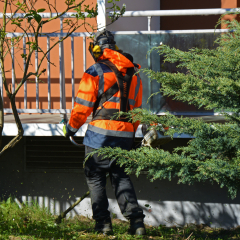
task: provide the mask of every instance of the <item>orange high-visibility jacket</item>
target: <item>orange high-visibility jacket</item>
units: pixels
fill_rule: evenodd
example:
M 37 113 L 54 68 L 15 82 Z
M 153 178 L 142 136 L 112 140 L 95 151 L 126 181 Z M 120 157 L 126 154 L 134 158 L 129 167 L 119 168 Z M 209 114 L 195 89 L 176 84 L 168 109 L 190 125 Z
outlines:
M 97 62 L 97 63 L 91 66 L 84 74 L 80 82 L 78 91 L 73 110 L 72 110 L 70 119 L 67 125 L 67 130 L 70 135 L 74 135 L 78 130 L 86 121 L 87 117 L 91 114 L 94 108 L 94 105 L 100 95 L 116 83 L 117 79 L 113 71 L 106 65 Z M 112 120 L 95 120 L 88 123 L 88 128 L 83 143 L 88 146 L 95 148 L 106 146 L 110 146 L 115 147 L 115 146 L 124 147 L 123 145 L 132 142 L 136 130 L 138 126 L 138 123 L 134 123 Z M 134 64 L 119 52 L 109 49 L 105 49 L 102 56 L 98 60 L 106 59 L 113 63 L 121 73 L 125 74 L 128 68 L 136 67 L 140 68 L 139 65 Z M 128 98 L 129 102 L 130 110 L 141 107 L 142 103 L 142 82 L 138 73 L 132 77 Z M 107 109 L 114 109 L 112 108 L 120 109 L 120 91 L 119 91 L 104 103 L 103 102 L 103 107 Z

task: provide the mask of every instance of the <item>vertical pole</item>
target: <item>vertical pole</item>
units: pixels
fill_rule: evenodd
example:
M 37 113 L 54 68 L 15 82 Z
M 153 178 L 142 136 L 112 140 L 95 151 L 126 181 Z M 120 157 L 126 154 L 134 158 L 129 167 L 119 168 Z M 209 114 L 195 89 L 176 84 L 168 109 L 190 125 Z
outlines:
M 75 91 L 74 87 L 75 89 L 74 72 L 74 37 L 71 37 L 71 63 L 72 77 L 71 81 L 72 87 L 72 109 L 74 106 L 74 99 L 75 95 Z
M 161 17 L 159 17 L 159 30 L 161 30 Z M 159 1 L 159 10 L 161 10 L 161 1 Z
M 98 8 L 97 24 L 98 31 L 101 27 L 102 28 L 106 27 L 106 11 L 105 0 L 97 0 Z
M 12 64 L 12 93 L 16 92 L 15 91 L 15 70 L 14 55 L 14 42 L 12 38 L 11 40 L 11 50 Z
M 27 109 L 27 81 L 25 81 L 24 86 L 24 109 Z M 26 52 L 26 39 L 27 38 L 23 37 L 23 53 L 25 56 Z M 25 72 L 26 64 L 26 60 L 24 56 L 23 60 L 24 70 Z
M 66 101 L 65 86 L 65 68 L 64 53 L 64 44 L 65 43 L 61 42 L 62 46 L 61 50 L 62 48 L 62 86 L 63 96 L 62 101 L 63 99 L 63 106 L 62 104 L 63 109 L 66 109 Z
M 148 31 L 151 31 L 151 20 L 152 16 L 148 16 Z
M 64 46 L 63 42 L 61 42 L 60 41 L 59 46 L 60 66 L 60 109 L 66 109 L 66 104 L 65 87 L 65 77 L 64 60 Z M 61 35 L 63 32 L 63 20 L 64 19 L 60 18 L 60 29 Z M 67 116 L 65 112 L 63 115 L 62 113 L 62 121 L 66 122 L 67 118 Z M 63 37 L 58 38 L 61 40 L 62 38 Z
M 152 69 L 151 52 L 150 54 L 151 46 L 151 34 L 148 34 L 148 55 L 147 53 L 148 58 L 147 56 L 148 62 L 148 69 Z M 148 85 L 149 91 L 149 95 L 150 97 L 152 93 L 152 83 L 150 78 L 148 78 Z M 153 105 L 153 99 L 151 96 L 150 100 L 150 111 L 152 111 Z
M 159 55 L 159 72 L 161 72 L 161 55 Z M 165 102 L 165 98 L 161 93 L 160 98 L 160 104 L 162 102 L 162 98 Z M 159 17 L 159 30 L 161 30 L 161 17 Z M 159 10 L 161 10 L 161 2 L 159 2 L 160 6 L 159 4 Z M 159 89 L 161 89 L 161 83 L 159 83 Z M 163 42 L 160 42 L 160 46 L 162 43 Z M 161 106 L 161 108 L 160 111 L 162 108 Z
M 50 111 L 51 107 L 51 86 L 50 71 L 50 52 L 48 52 L 47 57 L 47 68 L 48 84 L 48 108 Z M 50 47 L 50 39 L 48 35 L 47 37 L 47 51 L 49 51 Z
M 36 109 L 39 109 L 39 85 L 38 78 L 36 75 L 35 79 L 36 85 Z M 38 53 L 36 49 L 35 54 L 35 71 L 39 70 L 38 69 Z M 38 72 L 37 73 L 38 75 Z
M 62 45 L 60 41 L 59 46 L 59 75 L 60 91 L 60 109 L 64 108 L 63 107 L 63 101 L 62 99 L 63 97 L 62 83 L 63 79 L 62 81 L 63 76 L 62 71 L 63 73 L 62 66 Z M 58 39 L 61 40 L 61 37 Z
M 85 73 L 86 69 L 86 36 L 84 36 L 83 39 L 83 70 Z

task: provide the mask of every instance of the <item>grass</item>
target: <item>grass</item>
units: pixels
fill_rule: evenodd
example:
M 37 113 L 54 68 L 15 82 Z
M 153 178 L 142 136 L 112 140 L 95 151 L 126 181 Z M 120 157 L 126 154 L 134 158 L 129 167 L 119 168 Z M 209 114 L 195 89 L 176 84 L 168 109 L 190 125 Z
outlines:
M 185 228 L 177 227 L 173 227 L 157 226 L 159 227 L 146 226 L 148 236 L 142 237 L 133 236 L 128 234 L 128 223 L 117 219 L 113 219 L 113 226 L 114 234 L 109 236 L 95 233 L 93 229 L 94 227 L 94 220 L 82 216 L 78 216 L 72 219 L 65 219 L 61 224 L 57 225 L 54 221 L 56 217 L 50 213 L 47 209 L 42 209 L 36 204 L 28 205 L 24 205 L 20 208 L 17 203 L 13 202 L 10 198 L 6 201 L 0 202 L 0 239 L 3 240 L 9 239 L 14 240 L 50 239 L 54 240 L 59 239 L 113 239 L 118 240 L 149 239 L 153 240 L 162 239 L 199 240 L 209 240 L 214 239 L 219 240 L 240 239 L 240 228 L 230 230 L 218 229 L 214 229 L 204 225 L 191 225 Z

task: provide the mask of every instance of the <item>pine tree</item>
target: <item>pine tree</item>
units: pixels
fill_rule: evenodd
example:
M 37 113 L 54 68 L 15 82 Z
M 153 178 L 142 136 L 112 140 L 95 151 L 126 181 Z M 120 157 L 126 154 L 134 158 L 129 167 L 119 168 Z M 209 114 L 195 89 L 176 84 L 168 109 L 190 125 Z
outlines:
M 208 181 L 219 184 L 220 187 L 227 187 L 229 195 L 233 198 L 236 197 L 240 184 L 240 80 L 240 24 L 236 21 L 231 22 L 226 22 L 230 31 L 221 35 L 216 41 L 217 47 L 214 49 L 203 49 L 193 48 L 188 51 L 183 51 L 163 45 L 152 49 L 164 57 L 164 62 L 176 64 L 179 70 L 177 73 L 161 72 L 157 72 L 147 69 L 142 70 L 153 80 L 161 83 L 161 93 L 165 96 L 170 96 L 177 100 L 183 101 L 207 109 L 211 109 L 224 115 L 226 120 L 225 124 L 215 123 L 207 123 L 200 119 L 184 118 L 179 118 L 173 115 L 169 114 L 159 117 L 146 110 L 136 109 L 127 114 L 128 118 L 142 123 L 155 125 L 156 129 L 161 129 L 161 124 L 170 127 L 166 134 L 173 136 L 174 133 L 183 133 L 192 135 L 194 138 L 190 140 L 187 146 L 174 149 L 171 153 L 162 149 L 147 147 L 141 147 L 135 150 L 128 151 L 117 148 L 102 148 L 98 152 L 106 157 L 117 159 L 118 164 L 125 165 L 127 173 L 134 173 L 138 176 L 142 170 L 147 170 L 150 181 L 157 179 L 170 179 L 177 177 L 179 183 L 190 184 Z

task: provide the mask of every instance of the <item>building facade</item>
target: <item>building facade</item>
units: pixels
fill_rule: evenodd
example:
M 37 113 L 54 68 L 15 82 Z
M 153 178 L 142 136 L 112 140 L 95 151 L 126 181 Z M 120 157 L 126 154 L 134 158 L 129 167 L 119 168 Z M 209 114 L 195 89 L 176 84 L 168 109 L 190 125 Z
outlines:
M 71 113 L 73 94 L 77 92 L 79 82 L 84 71 L 94 62 L 87 50 L 90 41 L 82 27 L 76 35 L 66 40 L 63 45 L 55 48 L 50 54 L 50 59 L 55 65 L 42 77 L 37 89 L 34 77 L 27 83 L 26 92 L 23 87 L 17 95 L 16 100 L 24 130 L 24 138 L 15 148 L 4 155 L 1 160 L 0 175 L 1 184 L 0 195 L 4 199 L 10 195 L 14 196 L 20 201 L 27 201 L 30 205 L 32 201 L 36 201 L 42 206 L 46 206 L 53 212 L 57 214 L 63 211 L 87 191 L 87 187 L 82 167 L 84 155 L 84 147 L 78 148 L 62 136 L 62 115 Z M 192 186 L 178 185 L 177 180 L 149 182 L 144 174 L 137 178 L 132 176 L 139 202 L 146 216 L 145 223 L 151 225 L 184 225 L 188 223 L 204 223 L 212 226 L 228 228 L 238 226 L 240 222 L 239 210 L 240 206 L 240 197 L 232 200 L 227 197 L 227 191 L 209 183 L 200 183 Z M 209 31 L 214 28 L 221 14 L 214 14 L 203 16 L 159 16 L 123 17 L 110 26 L 107 18 L 108 4 L 104 0 L 86 1 L 86 4 L 99 4 L 99 16 L 90 22 L 101 27 L 107 25 L 107 29 L 114 32 L 116 41 L 119 48 L 132 54 L 135 62 L 139 63 L 143 68 L 150 68 L 157 71 L 161 71 L 161 57 L 155 53 L 150 54 L 146 53 L 153 47 L 159 46 L 161 42 L 180 49 L 187 50 L 192 47 L 210 48 L 218 35 L 225 26 L 220 24 L 218 28 L 219 32 Z M 240 0 L 185 1 L 174 0 L 168 1 L 151 0 L 147 1 L 131 0 L 125 0 L 126 11 L 176 10 L 233 8 L 240 7 Z M 215 119 L 212 111 L 199 110 L 185 103 L 177 102 L 159 95 L 147 103 L 149 95 L 160 88 L 159 84 L 149 82 L 146 76 L 142 75 L 144 87 L 144 107 L 159 115 L 167 110 L 180 115 L 191 115 L 212 117 L 213 121 L 222 119 Z M 20 56 L 21 52 L 14 49 L 14 65 L 10 57 L 6 63 L 8 83 L 16 86 L 22 73 L 23 63 Z M 15 136 L 17 131 L 6 94 L 4 92 L 5 123 L 3 131 L 3 145 Z M 82 214 L 91 217 L 90 199 L 87 198 L 68 215 Z M 110 211 L 118 218 L 123 219 L 115 200 L 110 184 L 108 184 L 107 189 L 110 202 Z M 163 148 L 170 151 L 177 146 L 187 144 L 190 136 L 177 137 Z M 81 143 L 86 129 L 86 123 L 77 133 L 76 141 Z M 51 24 L 42 30 L 45 32 L 60 31 L 60 21 L 58 26 Z M 42 37 L 40 44 L 43 49 L 47 49 L 47 38 Z M 41 1 L 28 1 L 37 8 L 43 8 Z M 63 10 L 63 1 L 56 1 L 59 11 Z M 65 94 L 61 96 L 60 78 L 64 85 Z M 142 136 L 140 129 L 136 134 L 136 141 L 140 141 Z M 224 19 L 235 19 L 237 15 L 225 15 Z M 15 83 L 12 79 L 12 73 L 13 65 L 15 70 Z M 35 68 L 34 64 L 37 58 L 34 54 L 31 68 Z M 43 67 L 48 68 L 48 64 L 45 60 Z M 51 89 L 47 88 L 50 79 Z M 40 95 L 36 100 L 37 90 Z M 177 71 L 172 68 L 168 71 Z M 9 32 L 14 31 L 10 27 Z M 51 97 L 49 101 L 49 91 Z

